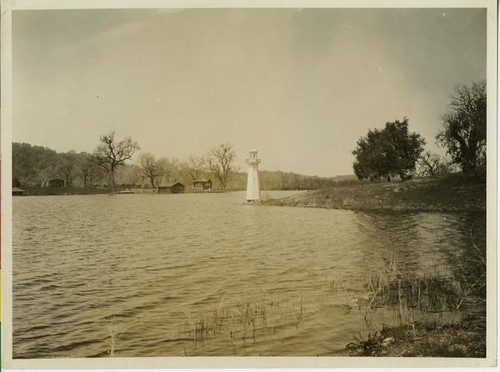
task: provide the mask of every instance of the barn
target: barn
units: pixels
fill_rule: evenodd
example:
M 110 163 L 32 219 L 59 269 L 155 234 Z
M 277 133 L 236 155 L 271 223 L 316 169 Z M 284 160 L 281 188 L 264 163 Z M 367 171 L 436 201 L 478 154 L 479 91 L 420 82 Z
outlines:
M 64 179 L 55 178 L 44 182 L 42 182 L 41 186 L 44 187 L 59 187 L 59 188 L 67 186 L 66 185 L 66 183 Z
M 157 191 L 158 193 L 171 194 L 184 193 L 185 191 L 185 187 L 182 183 L 178 182 L 175 182 L 175 183 L 164 185 L 159 186 Z
M 15 196 L 21 196 L 25 195 L 25 190 L 19 189 L 21 188 L 13 187 L 12 190 L 12 195 Z
M 195 190 L 210 191 L 212 190 L 212 182 L 210 179 L 206 180 L 204 179 L 200 179 L 202 180 L 197 180 L 193 181 L 193 187 Z

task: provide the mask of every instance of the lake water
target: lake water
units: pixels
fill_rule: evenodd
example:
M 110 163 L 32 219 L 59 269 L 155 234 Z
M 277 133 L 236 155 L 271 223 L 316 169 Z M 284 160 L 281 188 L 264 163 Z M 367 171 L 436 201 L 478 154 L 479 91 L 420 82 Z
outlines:
M 13 198 L 13 342 L 14 358 L 129 356 L 258 355 L 347 355 L 346 344 L 353 341 L 353 336 L 396 322 L 390 312 L 376 311 L 366 320 L 367 278 L 384 265 L 384 259 L 392 255 L 397 258 L 401 270 L 422 271 L 438 271 L 444 275 L 452 275 L 452 257 L 463 255 L 470 245 L 466 230 L 474 216 L 433 213 L 399 214 L 374 214 L 335 210 L 243 205 L 244 192 L 243 193 L 158 195 L 154 194 L 22 197 Z M 276 197 L 287 194 L 268 192 L 268 196 Z

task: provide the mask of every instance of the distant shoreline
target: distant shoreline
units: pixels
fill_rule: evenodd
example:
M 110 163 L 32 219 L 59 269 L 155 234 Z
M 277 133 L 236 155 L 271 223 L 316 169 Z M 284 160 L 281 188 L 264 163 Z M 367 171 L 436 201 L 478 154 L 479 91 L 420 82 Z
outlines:
M 338 209 L 358 211 L 389 212 L 453 212 L 486 211 L 486 182 L 485 177 L 473 178 L 468 178 L 461 174 L 451 174 L 451 175 L 431 177 L 412 180 L 404 182 L 370 182 L 352 181 L 343 183 L 327 188 L 308 192 L 279 199 L 272 199 L 264 200 L 261 204 L 267 206 L 277 206 Z
M 14 188 L 22 191 L 23 192 L 12 196 L 58 196 L 81 195 L 101 195 L 116 194 L 120 195 L 137 194 L 158 194 L 157 189 L 117 187 L 113 190 L 109 188 L 102 188 L 63 187 L 39 187 L 32 186 L 28 187 L 24 187 Z M 233 192 L 245 192 L 245 189 L 239 189 L 213 190 L 207 191 L 209 190 L 188 189 L 181 193 L 173 193 L 173 195 L 180 194 L 217 194 Z M 261 190 L 261 192 L 276 191 L 299 191 L 303 192 L 306 190 L 286 190 L 279 189 L 275 190 Z M 162 195 L 170 195 L 170 193 L 159 193 Z
M 20 187 L 23 192 L 24 193 L 12 196 L 55 196 L 78 195 L 98 195 L 117 194 L 121 195 L 134 194 L 157 194 L 156 189 L 146 189 L 134 188 L 118 187 L 114 189 L 106 188 L 90 188 L 68 187 Z M 221 193 L 224 191 L 218 190 L 208 191 L 191 190 L 183 192 L 185 193 L 207 194 L 216 193 Z
M 431 177 L 412 180 L 404 182 L 363 182 L 355 180 L 349 180 L 327 188 L 317 190 L 305 191 L 283 198 L 262 200 L 258 205 L 292 207 L 338 209 L 356 211 L 389 212 L 453 212 L 486 211 L 486 182 L 485 177 L 475 178 L 468 178 L 461 174 L 451 174 L 451 175 Z M 133 194 L 157 194 L 153 189 L 138 189 L 121 187 L 113 190 L 106 188 L 42 187 L 22 187 L 24 196 L 79 195 L 120 194 L 127 190 L 131 190 Z M 197 193 L 206 194 L 223 192 L 219 190 L 210 191 L 186 190 L 185 193 Z M 244 190 L 226 190 L 226 192 L 239 191 Z M 264 190 L 268 191 L 281 191 L 279 190 Z

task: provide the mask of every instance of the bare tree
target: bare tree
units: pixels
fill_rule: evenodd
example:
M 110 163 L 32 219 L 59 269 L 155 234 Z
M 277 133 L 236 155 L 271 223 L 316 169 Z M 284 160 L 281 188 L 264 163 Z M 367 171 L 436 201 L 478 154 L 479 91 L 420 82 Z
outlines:
M 175 158 L 171 158 L 163 157 L 158 159 L 158 163 L 159 165 L 163 170 L 164 174 L 164 178 L 166 182 L 170 182 L 176 180 L 179 175 L 179 160 Z
M 428 151 L 426 151 L 421 157 L 418 162 L 418 164 L 421 169 L 421 173 L 424 175 L 434 176 L 438 173 L 439 167 L 441 163 L 441 159 L 440 158 L 437 154 L 433 154 Z
M 125 165 L 126 161 L 131 159 L 136 150 L 140 149 L 138 143 L 133 141 L 130 137 L 126 137 L 121 141 L 115 141 L 115 132 L 113 131 L 108 134 L 100 136 L 100 143 L 94 152 L 94 155 L 98 163 L 109 172 L 112 186 L 114 189 L 115 185 L 115 169 L 121 165 Z
M 124 166 L 119 168 L 116 173 L 116 179 L 117 184 L 123 185 L 134 188 L 138 187 L 144 179 L 144 177 L 142 169 L 139 165 L 135 164 L 127 164 Z
M 453 173 L 457 171 L 452 163 L 451 163 L 443 156 L 427 151 L 419 158 L 417 166 L 418 164 L 417 175 L 420 177 L 440 175 L 446 174 Z
M 147 178 L 150 183 L 152 188 L 155 189 L 161 181 L 165 173 L 165 169 L 159 160 L 158 162 L 153 155 L 149 153 L 142 153 L 139 160 L 141 166 L 143 177 Z
M 196 156 L 190 155 L 187 160 L 185 164 L 185 168 L 187 175 L 191 178 L 191 182 L 192 181 L 199 179 L 202 174 L 203 174 L 206 167 L 206 162 L 204 158 L 200 156 Z
M 94 186 L 103 179 L 103 171 L 96 161 L 95 157 L 87 153 L 80 153 L 79 171 L 79 175 L 81 179 L 83 187 L 87 188 Z
M 78 161 L 78 157 L 75 151 L 70 151 L 70 152 L 59 154 L 58 159 L 58 164 L 57 168 L 58 172 L 64 180 L 67 187 L 73 187 L 75 173 L 77 161 Z
M 206 161 L 208 169 L 212 172 L 215 178 L 219 181 L 221 189 L 225 190 L 230 173 L 236 170 L 233 166 L 233 162 L 236 157 L 236 153 L 233 148 L 230 144 L 220 144 L 220 145 L 209 150 Z
M 478 167 L 485 166 L 486 162 L 486 127 L 487 105 L 486 81 L 481 81 L 470 86 L 460 85 L 456 86 L 455 91 L 451 98 L 450 109 L 443 117 L 443 129 L 436 135 L 437 143 L 445 147 L 453 162 L 460 165 L 464 173 L 474 174 Z

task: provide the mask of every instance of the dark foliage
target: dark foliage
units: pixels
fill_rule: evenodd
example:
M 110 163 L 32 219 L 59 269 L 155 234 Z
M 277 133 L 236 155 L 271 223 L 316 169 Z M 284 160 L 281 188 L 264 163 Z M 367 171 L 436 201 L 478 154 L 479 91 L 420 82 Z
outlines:
M 89 187 L 98 184 L 102 181 L 102 175 L 92 156 L 87 153 L 77 153 L 73 151 L 62 153 L 40 146 L 35 146 L 25 143 L 12 143 L 12 155 L 13 187 L 24 187 L 41 186 L 52 179 L 63 179 L 66 187 L 78 186 L 85 187 Z
M 383 333 L 375 332 L 373 334 L 369 333 L 365 340 L 361 337 L 354 336 L 355 342 L 351 342 L 346 346 L 352 356 L 379 356 L 385 349 L 385 347 L 392 339 L 385 337 Z
M 360 179 L 378 180 L 383 177 L 389 180 L 395 176 L 399 176 L 403 181 L 411 178 L 416 166 L 416 163 L 423 151 L 423 146 L 426 142 L 418 133 L 410 133 L 408 129 L 408 119 L 404 117 L 403 121 L 387 122 L 384 129 L 369 130 L 367 136 L 363 137 L 358 140 L 357 147 L 353 152 L 356 158 L 353 166 L 355 174 Z
M 460 165 L 464 173 L 471 174 L 477 173 L 478 168 L 484 168 L 486 164 L 486 124 L 487 108 L 486 81 L 474 83 L 469 87 L 464 85 L 457 85 L 451 99 L 449 112 L 443 116 L 443 128 L 436 137 L 437 143 L 446 148 L 454 163 Z

